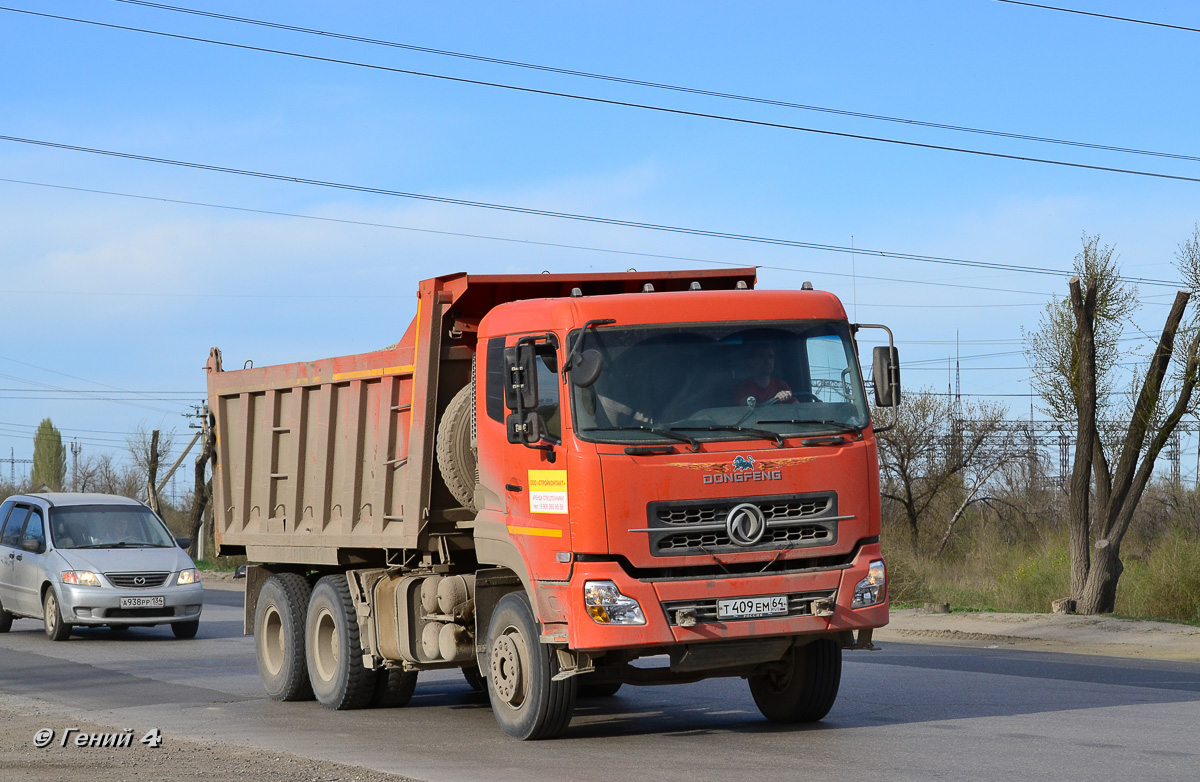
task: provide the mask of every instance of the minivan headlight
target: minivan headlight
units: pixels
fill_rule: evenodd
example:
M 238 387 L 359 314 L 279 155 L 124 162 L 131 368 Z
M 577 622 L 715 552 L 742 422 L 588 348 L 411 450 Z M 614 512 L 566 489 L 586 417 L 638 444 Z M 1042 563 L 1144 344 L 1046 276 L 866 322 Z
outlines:
M 67 584 L 91 586 L 99 587 L 101 584 L 100 580 L 96 574 L 90 571 L 62 571 L 62 582 Z
M 181 570 L 177 578 L 177 585 L 188 585 L 201 582 L 201 577 L 199 571 L 193 568 Z

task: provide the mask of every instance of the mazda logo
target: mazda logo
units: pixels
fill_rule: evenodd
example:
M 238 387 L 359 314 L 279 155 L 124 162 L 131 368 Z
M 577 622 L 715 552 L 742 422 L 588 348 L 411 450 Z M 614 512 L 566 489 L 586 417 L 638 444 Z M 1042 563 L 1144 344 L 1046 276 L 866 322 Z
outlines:
M 748 547 L 757 544 L 762 538 L 766 530 L 766 521 L 763 513 L 755 504 L 744 503 L 736 506 L 730 510 L 726 522 L 727 533 L 732 543 L 739 546 Z
M 146 582 L 146 578 L 143 576 L 138 576 L 133 579 L 134 585 L 139 586 L 145 586 Z

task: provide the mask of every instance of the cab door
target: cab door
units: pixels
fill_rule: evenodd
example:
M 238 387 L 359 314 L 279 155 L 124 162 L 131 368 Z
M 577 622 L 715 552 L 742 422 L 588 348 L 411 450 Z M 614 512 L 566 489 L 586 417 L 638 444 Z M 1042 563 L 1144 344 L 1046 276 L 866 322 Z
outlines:
M 504 356 L 506 382 L 511 382 L 516 355 L 521 351 L 532 352 L 532 368 L 526 363 L 525 370 L 536 385 L 536 397 L 524 400 L 536 404 L 516 406 L 511 388 L 505 393 L 507 445 L 504 450 L 505 506 L 509 533 L 538 579 L 566 578 L 570 568 L 559 555 L 572 551 L 570 524 L 568 471 L 562 439 L 564 413 L 560 348 L 554 334 L 539 333 L 506 337 Z M 527 425 L 535 427 L 536 433 L 523 428 Z

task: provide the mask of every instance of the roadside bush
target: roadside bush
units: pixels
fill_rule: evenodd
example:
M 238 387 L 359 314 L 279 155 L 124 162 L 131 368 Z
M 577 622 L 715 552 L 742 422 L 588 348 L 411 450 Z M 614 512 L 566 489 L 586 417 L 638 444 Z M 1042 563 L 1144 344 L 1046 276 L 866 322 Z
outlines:
M 996 581 L 996 608 L 1005 611 L 1030 612 L 1050 612 L 1052 600 L 1070 595 L 1070 566 L 1068 550 L 1065 546 L 1052 544 L 1034 549 L 1012 569 L 998 574 Z
M 1200 621 L 1200 535 L 1176 528 L 1163 535 L 1143 559 L 1125 561 L 1126 569 L 1119 583 L 1117 599 L 1117 611 L 1122 614 L 1192 622 Z

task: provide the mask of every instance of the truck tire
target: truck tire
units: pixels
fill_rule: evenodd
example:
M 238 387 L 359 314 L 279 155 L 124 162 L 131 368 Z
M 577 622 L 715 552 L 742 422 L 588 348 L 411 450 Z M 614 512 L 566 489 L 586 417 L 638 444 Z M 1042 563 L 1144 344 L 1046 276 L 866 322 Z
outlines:
M 390 668 L 377 671 L 375 687 L 369 704 L 371 708 L 396 708 L 404 706 L 411 700 L 417 680 L 418 675 L 417 671 L 405 671 L 399 668 Z
M 44 619 L 44 629 L 47 636 L 53 641 L 65 641 L 70 637 L 72 626 L 64 621 L 54 589 L 52 587 L 47 589 L 43 599 Z
M 840 645 L 828 639 L 821 639 L 793 649 L 783 671 L 776 670 L 749 677 L 749 686 L 755 702 L 762 714 L 771 721 L 782 723 L 802 723 L 819 721 L 830 711 L 837 697 L 841 675 L 842 651 Z
M 257 666 L 266 691 L 272 700 L 285 701 L 313 700 L 313 693 L 309 682 L 305 652 L 305 621 L 312 588 L 304 576 L 294 573 L 280 573 L 267 579 L 260 591 L 255 612 L 254 633 Z
M 486 682 L 480 670 L 477 666 L 470 666 L 462 668 L 462 674 L 465 680 L 472 690 L 479 692 L 485 691 L 486 687 Z
M 474 397 L 472 385 L 468 385 L 457 392 L 447 407 L 439 424 L 436 439 L 436 456 L 443 479 L 452 494 L 462 507 L 475 513 L 474 494 L 476 479 L 476 453 L 471 444 L 472 422 L 474 415 Z
M 368 706 L 374 694 L 378 672 L 364 667 L 357 615 L 345 575 L 338 574 L 321 578 L 313 589 L 307 612 L 305 642 L 308 676 L 316 699 L 327 708 L 335 710 L 359 709 Z
M 552 738 L 562 733 L 570 722 L 576 699 L 576 682 L 574 677 L 554 682 L 552 678 L 558 671 L 557 657 L 550 646 L 539 642 L 540 632 L 526 593 L 520 591 L 507 594 L 497 604 L 489 624 L 487 685 L 493 712 L 501 728 L 507 735 L 524 741 Z
M 197 634 L 199 626 L 199 619 L 189 621 L 172 623 L 171 627 L 173 634 L 176 639 L 186 640 L 195 638 Z

